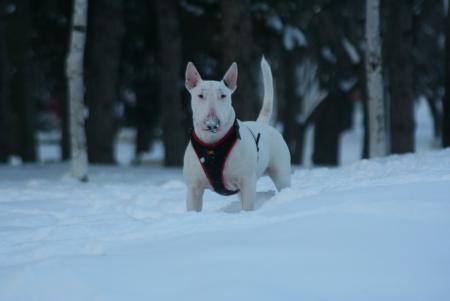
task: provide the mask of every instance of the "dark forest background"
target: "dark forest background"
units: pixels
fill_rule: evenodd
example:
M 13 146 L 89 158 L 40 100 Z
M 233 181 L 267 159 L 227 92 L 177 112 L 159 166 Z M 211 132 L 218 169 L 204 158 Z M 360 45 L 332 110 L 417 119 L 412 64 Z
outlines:
M 261 105 L 261 86 L 259 62 L 263 54 L 271 64 L 275 81 L 277 104 L 277 120 L 291 151 L 293 163 L 301 164 L 305 130 L 308 125 L 315 125 L 313 162 L 318 165 L 337 165 L 340 135 L 352 126 L 353 108 L 358 101 L 366 108 L 364 50 L 365 1 L 301 0 L 293 1 L 259 0 L 163 0 L 155 1 L 133 0 L 89 0 L 87 39 L 85 54 L 85 102 L 87 109 L 86 129 L 89 161 L 93 163 L 115 164 L 114 146 L 119 128 L 123 126 L 136 128 L 136 157 L 148 150 L 156 139 L 161 139 L 165 148 L 165 166 L 181 165 L 191 123 L 189 99 L 184 87 L 184 69 L 188 61 L 194 62 L 204 78 L 219 79 L 234 60 L 239 64 L 238 89 L 232 99 L 239 119 L 255 119 Z M 11 156 L 18 156 L 25 162 L 37 161 L 37 132 L 59 129 L 62 160 L 70 158 L 65 60 L 68 48 L 72 1 L 54 0 L 0 0 L 0 162 L 7 162 Z M 445 45 L 450 33 L 450 25 L 446 13 L 448 2 L 440 0 L 383 0 L 381 11 L 381 27 L 383 42 L 383 73 L 389 125 L 389 153 L 414 152 L 414 101 L 425 96 L 433 116 L 435 139 L 446 146 L 450 145 L 449 117 L 446 90 L 450 85 L 448 74 L 449 47 Z M 367 157 L 367 143 L 363 143 L 362 157 Z

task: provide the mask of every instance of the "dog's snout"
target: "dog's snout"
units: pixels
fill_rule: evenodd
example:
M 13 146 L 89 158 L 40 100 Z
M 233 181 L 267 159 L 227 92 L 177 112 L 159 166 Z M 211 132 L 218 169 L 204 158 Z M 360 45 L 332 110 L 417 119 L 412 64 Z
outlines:
M 212 131 L 210 132 L 215 132 L 220 126 L 220 120 L 216 118 L 214 119 L 209 119 L 207 120 L 205 125 L 206 125 L 207 130 Z

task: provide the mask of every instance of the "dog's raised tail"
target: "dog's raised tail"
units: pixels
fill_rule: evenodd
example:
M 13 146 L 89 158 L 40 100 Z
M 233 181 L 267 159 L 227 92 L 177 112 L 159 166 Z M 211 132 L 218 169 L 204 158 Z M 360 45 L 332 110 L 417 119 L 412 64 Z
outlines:
M 268 124 L 270 120 L 272 114 L 273 106 L 273 81 L 272 74 L 270 66 L 263 56 L 261 60 L 261 68 L 263 77 L 264 93 L 263 104 L 261 110 L 257 119 L 257 122 Z

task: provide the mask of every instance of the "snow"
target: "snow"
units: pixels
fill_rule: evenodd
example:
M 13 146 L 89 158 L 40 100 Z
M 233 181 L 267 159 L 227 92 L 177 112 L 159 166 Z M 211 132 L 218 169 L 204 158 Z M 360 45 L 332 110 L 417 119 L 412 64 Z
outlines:
M 273 29 L 277 32 L 281 32 L 283 29 L 283 23 L 280 18 L 277 15 L 274 14 L 267 16 L 266 21 L 267 26 Z
M 196 17 L 201 16 L 204 14 L 204 10 L 201 6 L 192 4 L 187 2 L 186 0 L 183 0 L 179 2 L 180 6 L 187 12 L 190 13 Z
M 296 46 L 301 47 L 306 47 L 307 45 L 307 41 L 305 36 L 303 32 L 298 28 L 293 26 L 287 25 L 284 29 L 283 40 L 283 44 L 285 49 L 291 51 L 289 50 L 293 50 Z
M 330 48 L 328 47 L 325 47 L 321 48 L 321 55 L 324 59 L 333 64 L 336 64 L 337 62 L 337 58 Z
M 158 166 L 128 167 L 105 167 L 95 166 L 90 169 L 90 183 L 77 183 L 68 176 L 68 165 L 62 164 L 7 166 L 0 167 L 0 300 L 281 300 L 447 300 L 450 290 L 450 197 L 450 149 L 412 155 L 396 156 L 370 161 L 358 161 L 336 169 L 301 169 L 293 171 L 293 187 L 276 194 L 268 177 L 259 180 L 257 209 L 253 212 L 241 212 L 237 196 L 223 197 L 207 191 L 202 213 L 185 213 L 185 190 L 180 169 L 164 169 Z
M 13 14 L 17 9 L 16 5 L 13 3 L 9 3 L 5 6 L 4 10 L 5 8 L 5 13 L 8 14 Z
M 340 81 L 339 86 L 340 90 L 344 92 L 348 92 L 357 84 L 358 80 L 356 77 L 351 77 L 344 80 Z
M 346 38 L 345 37 L 342 41 L 343 46 L 346 51 L 348 56 L 353 64 L 358 64 L 360 61 L 360 57 L 356 49 L 352 43 Z

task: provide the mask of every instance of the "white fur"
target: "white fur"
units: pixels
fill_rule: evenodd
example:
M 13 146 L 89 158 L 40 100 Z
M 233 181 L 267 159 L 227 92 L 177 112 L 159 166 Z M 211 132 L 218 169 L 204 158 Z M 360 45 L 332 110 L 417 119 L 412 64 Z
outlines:
M 278 190 L 290 186 L 290 155 L 287 145 L 278 131 L 268 125 L 272 111 L 273 103 L 273 89 L 271 69 L 267 62 L 263 57 L 261 64 L 264 86 L 264 102 L 257 121 L 249 121 L 245 122 L 239 121 L 241 139 L 237 141 L 226 162 L 223 174 L 226 188 L 230 190 L 240 189 L 239 196 L 244 210 L 250 210 L 254 208 L 256 193 L 256 180 L 265 173 L 270 176 Z M 235 118 L 235 113 L 231 103 L 231 95 L 236 90 L 237 74 L 237 65 L 233 62 L 222 81 L 203 81 L 192 63 L 189 63 L 186 70 L 186 87 L 190 91 L 195 134 L 206 143 L 212 143 L 221 139 L 232 126 Z M 188 188 L 187 195 L 187 210 L 201 211 L 202 207 L 204 188 L 212 189 L 195 152 L 190 142 L 185 150 L 183 173 Z M 261 132 L 258 154 L 251 130 L 256 135 Z M 218 124 L 217 130 L 212 131 L 207 129 L 213 124 Z

